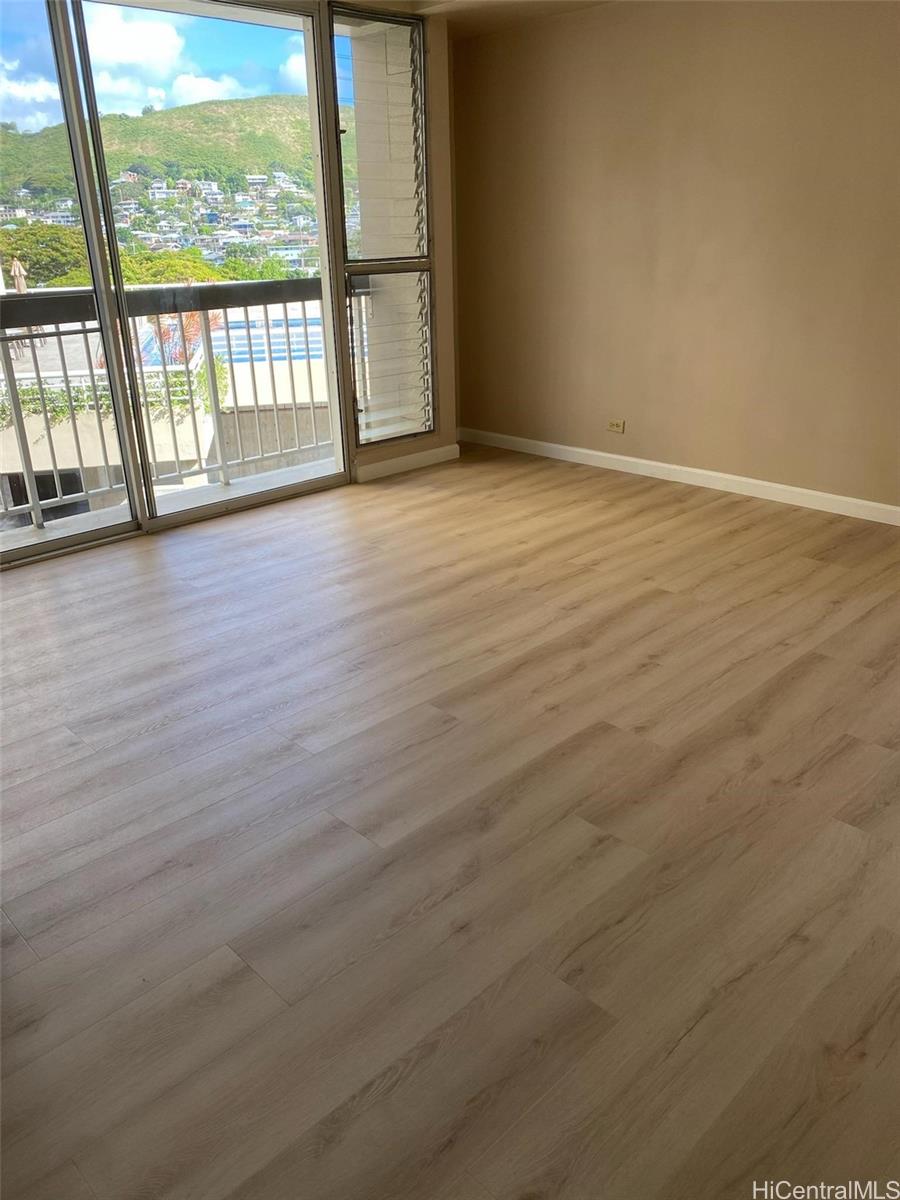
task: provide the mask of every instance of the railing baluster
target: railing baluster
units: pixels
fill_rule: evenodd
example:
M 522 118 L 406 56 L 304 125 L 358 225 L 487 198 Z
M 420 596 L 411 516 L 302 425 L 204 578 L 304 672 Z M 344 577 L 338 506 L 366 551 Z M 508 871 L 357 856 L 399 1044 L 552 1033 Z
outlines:
M 178 444 L 178 436 L 174 417 L 171 393 L 168 378 L 165 348 L 161 326 L 161 316 L 157 313 L 156 322 L 163 381 L 170 427 L 173 443 L 173 451 L 176 474 L 179 479 L 183 477 L 183 469 Z
M 229 483 L 227 450 L 218 390 L 218 382 L 216 374 L 216 362 L 212 341 L 208 310 L 200 311 L 201 331 L 212 419 L 219 453 L 220 476 L 223 484 Z M 239 421 L 236 407 L 235 406 L 235 424 Z
M 202 468 L 205 465 L 196 416 L 193 391 L 190 375 L 190 368 L 188 350 L 184 326 L 183 315 L 180 311 L 177 315 L 177 319 L 182 347 L 184 371 L 191 423 L 197 458 L 198 467 Z
M 306 301 L 301 301 L 302 324 L 304 340 L 309 400 L 309 408 L 313 446 L 318 447 L 319 441 L 316 420 L 314 384 L 311 362 L 311 354 L 308 327 L 308 313 Z
M 293 422 L 295 434 L 295 443 L 297 450 L 301 449 L 302 444 L 300 432 L 293 364 L 293 348 L 287 306 L 286 302 L 282 305 L 285 335 L 285 342 L 286 356 L 290 388 Z
M 135 359 L 137 364 L 141 393 L 139 400 L 142 404 L 146 426 L 148 448 L 150 453 L 152 474 L 158 482 L 161 478 L 150 409 L 149 398 L 143 364 L 143 355 L 140 340 L 137 336 L 137 329 L 136 320 L 132 317 L 131 322 L 135 348 Z
M 250 364 L 250 374 L 258 440 L 258 451 L 261 457 L 265 453 L 263 444 L 256 375 L 255 357 L 248 309 L 245 305 L 243 309 Z
M 86 363 L 91 384 L 91 389 L 98 431 L 98 437 L 101 449 L 108 488 L 113 489 L 112 476 L 105 435 L 95 374 L 94 372 L 86 324 L 82 321 L 80 327 Z
M 55 334 L 64 384 L 70 416 L 73 438 L 82 484 L 82 488 L 86 493 L 88 490 L 84 462 L 78 429 L 78 424 L 65 357 L 65 350 L 58 324 L 55 328 Z
M 238 457 L 241 462 L 246 461 L 243 449 L 243 440 L 241 428 L 238 392 L 234 367 L 234 356 L 227 308 L 223 308 L 223 320 L 228 352 L 228 362 L 232 387 L 235 428 L 238 453 Z
M 41 407 L 44 427 L 46 432 L 48 449 L 50 456 L 51 466 L 57 498 L 61 499 L 63 495 L 55 449 L 47 408 L 42 378 L 36 352 L 35 339 L 32 335 L 29 339 L 29 343 Z
M 279 453 L 283 455 L 283 447 L 280 426 L 278 396 L 272 351 L 269 321 L 269 310 L 267 305 L 262 306 L 264 325 L 264 333 L 269 364 L 270 382 L 272 390 L 272 406 L 277 448 Z
M 23 415 L 8 341 L 4 339 L 0 344 L 0 355 L 7 384 L 13 421 L 21 460 L 28 504 L 31 510 L 33 523 L 36 528 L 42 528 L 44 524 L 36 478 L 34 473 Z

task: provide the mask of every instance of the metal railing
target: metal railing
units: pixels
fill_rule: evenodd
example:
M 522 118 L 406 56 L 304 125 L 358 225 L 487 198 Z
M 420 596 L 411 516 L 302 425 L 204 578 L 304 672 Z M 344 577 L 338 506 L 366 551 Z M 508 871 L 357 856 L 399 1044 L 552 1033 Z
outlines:
M 334 448 L 324 339 L 321 279 L 284 280 L 128 288 L 128 322 L 140 393 L 135 402 L 143 424 L 152 480 L 155 489 L 209 482 L 228 483 L 237 477 L 331 456 Z M 40 526 L 53 517 L 124 502 L 125 484 L 118 434 L 91 289 L 49 289 L 25 294 L 8 293 L 0 299 L 0 451 L 0 519 L 6 524 L 28 523 Z

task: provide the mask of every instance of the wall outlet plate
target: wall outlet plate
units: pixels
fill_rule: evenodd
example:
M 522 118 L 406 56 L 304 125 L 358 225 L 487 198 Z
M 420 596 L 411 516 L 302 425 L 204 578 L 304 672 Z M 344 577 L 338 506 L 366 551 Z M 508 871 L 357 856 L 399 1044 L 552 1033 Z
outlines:
M 625 419 L 619 420 L 609 420 L 607 428 L 609 432 L 620 434 L 624 434 L 625 430 Z

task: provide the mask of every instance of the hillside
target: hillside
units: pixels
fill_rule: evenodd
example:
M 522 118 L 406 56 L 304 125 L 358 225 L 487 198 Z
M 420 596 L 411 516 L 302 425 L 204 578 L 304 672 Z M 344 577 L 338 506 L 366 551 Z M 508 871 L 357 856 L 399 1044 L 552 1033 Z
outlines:
M 293 94 L 222 101 L 212 101 L 156 111 L 143 116 L 105 115 L 100 119 L 108 168 L 112 178 L 128 168 L 150 176 L 212 178 L 223 182 L 234 175 L 234 187 L 242 187 L 245 173 L 281 169 L 311 187 L 313 164 L 307 97 Z M 68 195 L 74 195 L 67 137 L 63 124 L 31 134 L 4 131 L 0 138 L 0 186 L 5 197 L 22 187 Z M 341 108 L 341 121 L 346 130 L 345 139 L 353 139 L 353 109 Z

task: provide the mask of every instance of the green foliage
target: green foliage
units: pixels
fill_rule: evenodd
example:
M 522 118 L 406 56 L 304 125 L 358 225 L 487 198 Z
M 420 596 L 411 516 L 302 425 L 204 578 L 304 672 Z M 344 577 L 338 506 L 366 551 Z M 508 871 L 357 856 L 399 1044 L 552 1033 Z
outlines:
M 41 416 L 45 411 L 51 427 L 89 416 L 92 420 L 97 412 L 101 419 L 110 417 L 114 411 L 107 378 L 102 370 L 95 373 L 96 396 L 89 380 L 70 379 L 68 392 L 63 384 L 54 384 L 20 383 L 17 391 L 24 416 Z M 169 402 L 176 424 L 190 416 L 192 390 L 195 413 L 210 412 L 210 400 L 207 370 L 204 362 L 191 373 L 190 390 L 187 381 L 187 373 L 183 366 L 169 366 L 168 394 L 161 371 L 145 369 L 142 382 L 142 399 L 152 420 L 168 416 Z M 218 394 L 223 402 L 228 389 L 228 369 L 225 362 L 216 357 L 215 368 Z M 0 395 L 0 431 L 12 425 L 12 411 L 5 387 Z
M 177 251 L 145 251 L 133 252 L 126 250 L 120 253 L 125 284 L 153 284 L 175 282 L 220 282 L 224 277 L 216 267 L 204 260 L 199 250 L 191 248 Z
M 207 366 L 204 360 L 194 374 L 192 380 L 196 403 L 206 412 L 210 411 L 211 403 Z M 214 357 L 215 369 L 216 388 L 220 403 L 224 406 L 228 391 L 229 381 L 229 371 L 226 362 L 218 357 Z
M 107 164 L 111 178 L 128 169 L 146 177 L 213 179 L 235 191 L 246 189 L 246 172 L 286 169 L 312 190 L 314 179 L 314 158 L 307 96 L 275 95 L 243 99 L 221 100 L 146 112 L 140 118 L 111 113 L 100 118 Z M 10 199 L 19 187 L 74 197 L 75 191 L 69 147 L 64 125 L 55 125 L 30 134 L 6 129 L 0 144 L 0 197 Z M 342 142 L 347 164 L 355 164 L 353 109 L 341 108 L 341 124 L 346 130 Z
M 226 101 L 212 101 L 171 109 L 149 111 L 138 117 L 110 114 L 101 119 L 108 169 L 113 178 L 128 169 L 145 178 L 210 178 L 230 192 L 245 190 L 247 172 L 288 169 L 301 186 L 313 191 L 315 176 L 308 102 L 306 96 L 278 95 Z M 27 187 L 35 195 L 76 197 L 69 147 L 63 124 L 27 134 L 6 127 L 0 140 L 0 198 L 11 199 L 18 188 Z M 206 262 L 197 251 L 143 251 L 129 234 L 121 251 L 125 283 L 143 284 L 232 279 L 276 279 L 290 277 L 291 271 L 280 258 L 243 254 L 231 247 L 221 268 Z M 90 280 L 82 230 L 36 223 L 0 231 L 0 258 L 7 273 L 12 255 L 19 257 L 28 272 L 27 286 L 89 286 Z M 352 192 L 355 178 L 355 133 L 352 108 L 341 108 L 345 172 Z M 145 184 L 117 185 L 116 197 L 137 199 L 143 211 L 132 223 L 132 230 L 151 227 Z M 311 200 L 282 197 L 278 197 L 278 211 L 316 213 Z M 175 200 L 151 206 L 154 211 L 176 208 Z
M 72 272 L 82 272 L 87 283 L 87 252 L 81 228 L 70 228 L 40 223 L 0 230 L 0 259 L 8 286 L 12 286 L 11 271 L 11 259 L 17 257 L 28 273 L 26 282 L 29 288 L 48 285 L 52 280 Z
M 176 251 L 161 251 L 133 250 L 127 247 L 120 247 L 120 257 L 125 283 L 133 285 L 285 279 L 290 277 L 289 268 L 283 260 L 275 256 L 260 256 L 242 248 L 230 251 L 221 268 L 204 260 L 198 249 L 192 248 Z M 91 285 L 87 263 L 49 281 L 52 287 L 74 287 Z
M 229 249 L 220 271 L 223 278 L 235 281 L 285 279 L 290 277 L 290 272 L 286 263 L 278 257 L 259 253 L 255 247 L 244 247 L 237 244 Z
M 72 380 L 69 393 L 64 386 L 43 386 L 43 390 L 35 383 L 19 383 L 17 391 L 24 416 L 40 416 L 45 410 L 50 424 L 54 426 L 70 420 L 72 410 L 77 415 L 94 411 L 95 405 L 94 395 L 89 381 L 82 382 Z M 97 372 L 96 380 L 97 390 L 96 407 L 102 418 L 112 414 L 112 404 L 107 382 L 102 372 Z M 0 401 L 0 430 L 11 425 L 11 409 L 5 389 Z M 71 411 L 69 406 L 70 394 L 72 406 Z
M 204 260 L 198 250 L 192 248 L 178 251 L 149 251 L 142 249 L 133 251 L 126 247 L 120 247 L 120 258 L 125 284 L 144 285 L 167 283 L 218 282 L 228 278 L 219 269 Z M 90 276 L 86 262 L 83 266 L 69 271 L 49 281 L 50 286 L 57 287 L 90 286 Z

